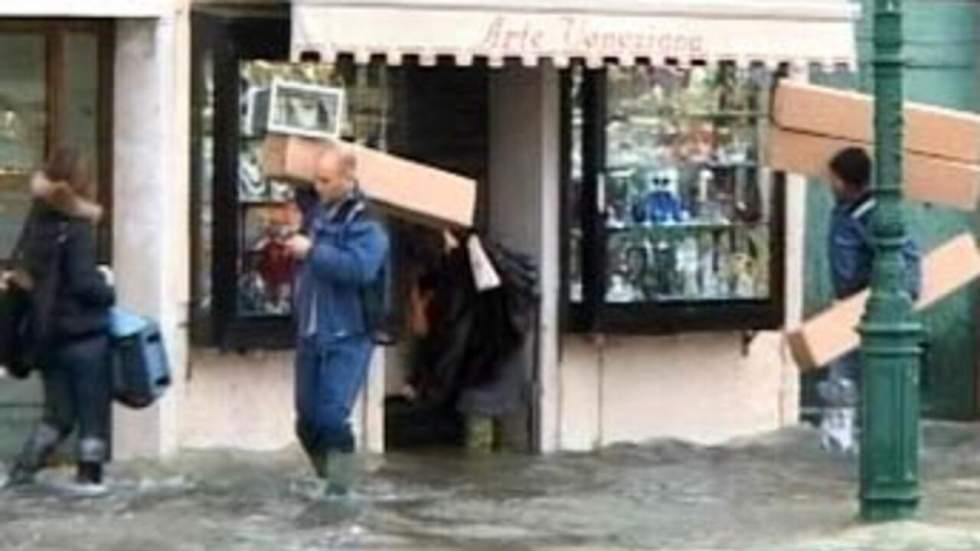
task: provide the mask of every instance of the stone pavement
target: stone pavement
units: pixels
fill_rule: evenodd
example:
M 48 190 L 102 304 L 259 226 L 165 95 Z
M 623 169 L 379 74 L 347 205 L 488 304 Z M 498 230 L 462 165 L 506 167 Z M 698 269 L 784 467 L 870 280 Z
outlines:
M 715 447 L 698 447 L 672 441 L 613 448 L 598 454 L 566 454 L 548 457 L 471 457 L 451 453 L 397 454 L 371 459 L 361 498 L 351 505 L 323 503 L 315 499 L 317 490 L 295 449 L 273 454 L 230 452 L 189 452 L 164 463 L 129 463 L 113 467 L 113 496 L 83 502 L 63 496 L 55 489 L 68 470 L 47 474 L 42 486 L 29 491 L 0 494 L 0 550 L 134 550 L 193 551 L 197 550 L 442 549 L 568 550 L 611 549 L 850 551 L 980 550 L 980 425 L 930 424 L 925 432 L 924 499 L 920 517 L 912 522 L 867 526 L 856 523 L 856 461 L 831 457 L 817 449 L 815 431 L 802 427 Z

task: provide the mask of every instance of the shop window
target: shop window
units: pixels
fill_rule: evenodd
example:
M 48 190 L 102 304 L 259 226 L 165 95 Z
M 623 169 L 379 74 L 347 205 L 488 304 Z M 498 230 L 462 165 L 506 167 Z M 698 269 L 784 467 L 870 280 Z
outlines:
M 111 198 L 111 174 L 109 137 L 111 122 L 108 117 L 111 94 L 111 24 L 102 22 L 9 22 L 0 22 L 0 50 L 6 54 L 0 69 L 0 261 L 6 260 L 13 247 L 31 203 L 29 184 L 33 172 L 40 169 L 51 150 L 57 144 L 73 145 L 85 153 L 91 163 L 101 202 L 108 205 Z M 100 226 L 100 257 L 109 258 L 109 224 Z
M 576 330 L 652 333 L 721 329 L 760 329 L 777 327 L 782 324 L 783 236 L 783 187 L 777 184 L 782 175 L 769 172 L 761 163 L 772 74 L 761 67 L 744 68 L 725 64 L 699 67 L 610 67 L 597 72 L 574 66 L 568 73 L 564 85 L 565 200 L 564 293 L 568 323 Z
M 288 15 L 274 10 L 265 17 L 229 18 L 199 11 L 194 20 L 197 40 L 194 74 L 193 164 L 194 260 L 193 274 L 194 310 L 194 342 L 233 349 L 290 347 L 293 343 L 292 312 L 292 288 L 296 266 L 285 250 L 284 242 L 299 223 L 291 185 L 265 177 L 260 166 L 272 81 L 343 88 L 347 114 L 340 129 L 342 138 L 375 148 L 387 150 L 389 137 L 398 128 L 390 112 L 391 71 L 381 63 L 357 66 L 348 58 L 333 64 L 310 62 L 288 63 Z

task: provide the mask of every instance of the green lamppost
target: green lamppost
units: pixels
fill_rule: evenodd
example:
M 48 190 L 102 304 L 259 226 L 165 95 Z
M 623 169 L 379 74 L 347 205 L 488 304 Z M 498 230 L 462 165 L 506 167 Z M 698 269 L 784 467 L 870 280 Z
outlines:
M 873 232 L 876 251 L 870 297 L 861 329 L 864 366 L 860 489 L 861 515 L 864 520 L 877 521 L 906 518 L 914 513 L 918 505 L 919 391 L 920 344 L 922 328 L 913 311 L 911 299 L 906 292 L 902 249 L 906 234 L 902 210 L 903 120 L 902 0 L 874 0 L 874 25 L 875 153 L 876 177 L 874 191 L 878 205 L 874 213 Z

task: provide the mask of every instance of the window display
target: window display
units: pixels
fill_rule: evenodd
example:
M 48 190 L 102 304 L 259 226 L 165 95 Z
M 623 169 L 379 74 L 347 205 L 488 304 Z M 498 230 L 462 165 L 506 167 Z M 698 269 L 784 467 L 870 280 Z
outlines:
M 291 186 L 263 174 L 260 161 L 261 149 L 268 132 L 303 133 L 314 138 L 336 137 L 386 151 L 390 133 L 403 127 L 392 123 L 392 88 L 401 83 L 384 64 L 357 65 L 347 57 L 332 63 L 289 63 L 290 23 L 288 4 L 221 9 L 219 14 L 203 8 L 193 15 L 193 142 L 194 274 L 193 283 L 195 344 L 229 349 L 288 348 L 294 344 L 295 333 L 292 327 L 292 288 L 297 263 L 286 253 L 285 240 L 301 225 Z
M 773 257 L 773 248 L 781 242 L 779 200 L 769 172 L 759 164 L 772 74 L 761 67 L 739 68 L 729 63 L 714 66 L 681 68 L 672 66 L 609 67 L 600 73 L 573 67 L 567 83 L 571 90 L 565 110 L 572 152 L 567 156 L 572 218 L 566 267 L 569 279 L 567 299 L 572 305 L 590 301 L 604 312 L 593 312 L 593 325 L 601 325 L 601 317 L 616 317 L 617 309 L 640 321 L 648 315 L 667 316 L 672 310 L 694 318 L 699 305 L 705 306 L 777 307 L 781 260 Z M 596 266 L 594 278 L 581 277 L 590 261 Z M 657 320 L 668 326 L 679 320 Z
M 351 68 L 350 72 L 335 64 L 302 64 L 280 63 L 258 60 L 247 60 L 240 63 L 239 128 L 237 164 L 237 229 L 235 269 L 237 288 L 234 306 L 239 318 L 285 318 L 291 315 L 292 287 L 296 264 L 287 252 L 285 243 L 300 225 L 300 214 L 293 200 L 293 188 L 286 183 L 266 177 L 261 170 L 260 159 L 262 144 L 267 132 L 278 131 L 320 137 L 336 137 L 342 134 L 362 143 L 376 142 L 378 130 L 388 128 L 387 118 L 388 108 L 366 99 L 383 100 L 388 95 L 362 93 L 359 89 L 370 87 L 371 81 L 359 74 L 363 70 Z M 385 81 L 374 79 L 374 85 Z
M 605 198 L 604 221 L 607 243 L 606 302 L 741 299 L 768 298 L 768 230 L 762 188 L 768 186 L 757 167 L 761 94 L 767 88 L 765 71 L 741 71 L 725 65 L 713 69 L 701 67 L 684 70 L 670 67 L 610 68 L 608 72 L 605 173 L 599 184 Z
M 342 128 L 345 97 L 343 88 L 344 80 L 336 65 L 275 63 L 258 60 L 240 62 L 240 103 L 237 202 L 239 206 L 237 280 L 238 290 L 237 311 L 240 316 L 284 317 L 291 314 L 292 283 L 295 264 L 286 252 L 285 242 L 299 226 L 299 213 L 294 204 L 292 188 L 286 183 L 264 177 L 260 164 L 261 148 L 266 132 L 285 129 L 311 136 L 336 136 Z

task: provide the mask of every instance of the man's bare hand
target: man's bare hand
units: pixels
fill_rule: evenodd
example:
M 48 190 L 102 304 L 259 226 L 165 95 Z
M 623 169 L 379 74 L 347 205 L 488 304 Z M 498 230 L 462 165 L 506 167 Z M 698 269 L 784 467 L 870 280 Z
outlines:
M 312 242 L 308 237 L 301 235 L 295 235 L 286 241 L 286 246 L 294 257 L 298 259 L 305 259 L 308 255 L 312 247 Z

